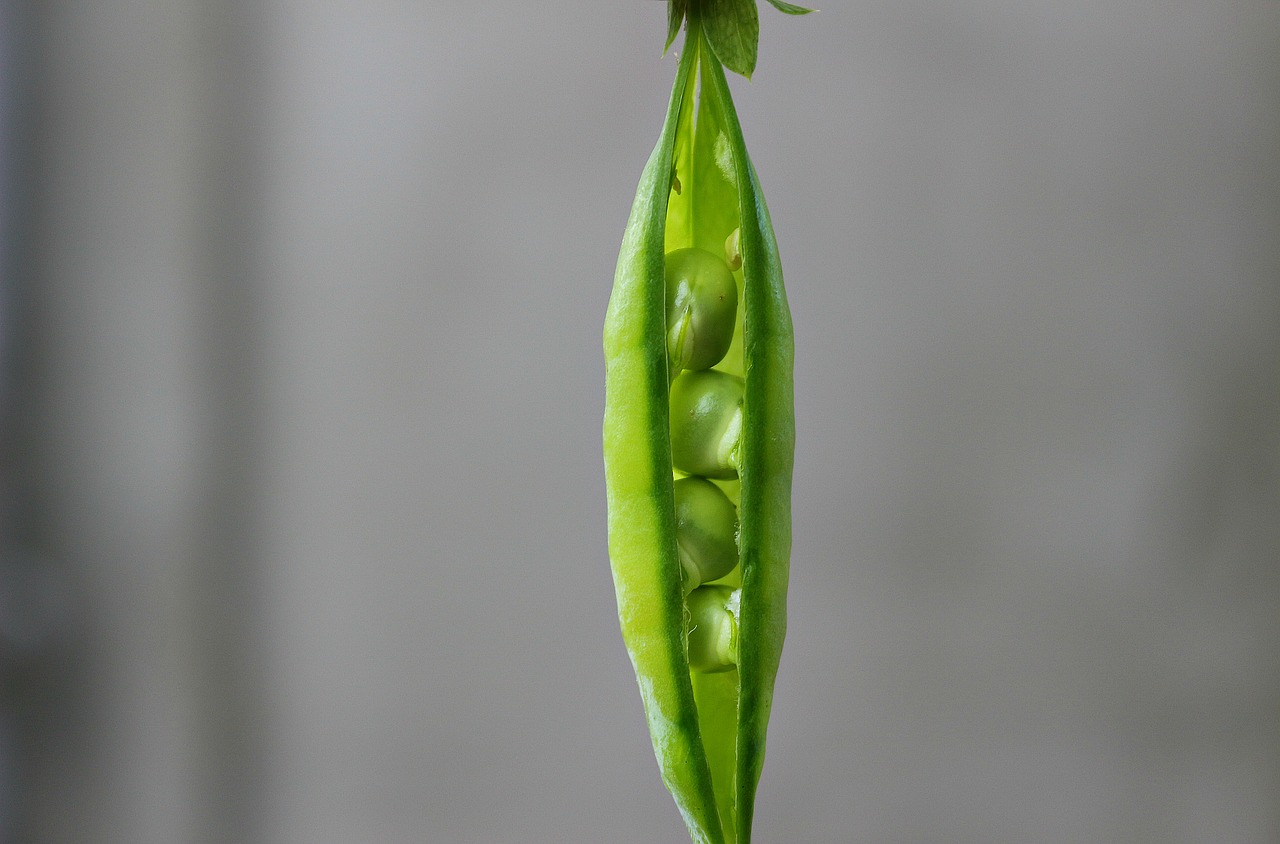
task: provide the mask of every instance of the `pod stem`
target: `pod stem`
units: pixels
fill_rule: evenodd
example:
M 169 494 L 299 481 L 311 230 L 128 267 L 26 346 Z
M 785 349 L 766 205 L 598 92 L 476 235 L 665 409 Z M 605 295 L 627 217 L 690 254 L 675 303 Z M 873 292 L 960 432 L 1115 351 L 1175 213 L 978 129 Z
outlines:
M 708 47 L 723 66 L 747 78 L 751 77 L 757 61 L 759 33 L 759 16 L 756 0 L 669 0 L 668 29 L 666 47 L 670 47 L 678 33 L 682 19 L 692 24 L 697 18 L 703 21 Z M 801 15 L 809 13 L 811 9 L 779 0 L 768 0 L 777 10 L 790 15 Z

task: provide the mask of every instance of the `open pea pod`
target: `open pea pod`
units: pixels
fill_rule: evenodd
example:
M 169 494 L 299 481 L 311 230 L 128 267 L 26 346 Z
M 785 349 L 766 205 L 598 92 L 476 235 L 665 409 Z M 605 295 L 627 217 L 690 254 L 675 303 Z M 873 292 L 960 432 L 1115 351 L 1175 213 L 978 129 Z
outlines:
M 624 236 L 605 324 L 606 392 L 604 447 L 609 517 L 609 548 L 623 638 L 635 669 L 659 767 L 695 843 L 748 844 L 777 669 L 783 641 L 790 546 L 790 498 L 794 433 L 792 398 L 793 339 L 776 240 L 721 66 L 692 14 L 663 129 L 643 173 Z

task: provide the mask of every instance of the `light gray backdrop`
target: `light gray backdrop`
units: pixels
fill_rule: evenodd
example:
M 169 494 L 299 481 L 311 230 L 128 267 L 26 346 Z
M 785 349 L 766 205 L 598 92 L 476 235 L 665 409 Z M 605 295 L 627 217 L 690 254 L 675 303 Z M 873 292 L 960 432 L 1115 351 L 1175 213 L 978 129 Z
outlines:
M 25 676 L 14 841 L 515 844 L 687 841 L 652 759 L 633 676 L 618 634 L 605 549 L 600 331 L 620 235 L 641 168 L 657 136 L 675 64 L 661 55 L 666 5 L 658 2 L 68 0 L 32 5 L 34 181 L 23 325 L 32 363 L 23 393 L 32 552 L 61 577 L 61 627 Z M 863 0 L 792 20 L 764 7 L 758 75 L 732 81 L 749 146 L 774 215 L 797 329 L 797 448 L 791 620 L 757 810 L 759 843 L 878 842 L 909 844 L 1252 844 L 1280 840 L 1280 49 L 1280 5 L 1270 0 Z

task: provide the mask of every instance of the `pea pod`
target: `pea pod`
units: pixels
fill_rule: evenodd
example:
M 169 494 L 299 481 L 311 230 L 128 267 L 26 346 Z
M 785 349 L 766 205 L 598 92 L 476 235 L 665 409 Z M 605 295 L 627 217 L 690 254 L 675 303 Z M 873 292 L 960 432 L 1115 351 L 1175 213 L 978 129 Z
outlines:
M 622 244 L 605 324 L 606 392 L 604 446 L 609 517 L 609 549 L 624 643 L 633 662 L 660 771 L 696 844 L 748 844 L 774 686 L 785 630 L 785 606 L 790 547 L 790 497 L 794 427 L 792 403 L 793 332 L 772 224 L 747 152 L 720 60 L 706 38 L 697 3 L 689 4 L 686 40 L 660 138 L 644 169 Z M 704 286 L 691 282 L 674 295 L 668 287 L 671 261 L 686 261 L 690 249 L 711 254 L 734 279 L 737 309 L 706 309 L 734 322 L 725 355 L 693 353 L 688 330 L 713 338 L 723 326 L 694 324 L 697 302 L 671 313 L 670 303 L 696 299 L 698 289 L 725 290 L 724 283 Z M 695 537 L 723 534 L 726 516 L 709 497 L 705 506 L 722 525 L 689 526 L 699 509 L 682 504 L 677 526 L 675 481 L 688 475 L 709 478 L 737 508 L 737 565 L 721 576 L 725 563 L 690 565 L 688 554 Z M 689 582 L 692 575 L 717 577 L 709 587 Z

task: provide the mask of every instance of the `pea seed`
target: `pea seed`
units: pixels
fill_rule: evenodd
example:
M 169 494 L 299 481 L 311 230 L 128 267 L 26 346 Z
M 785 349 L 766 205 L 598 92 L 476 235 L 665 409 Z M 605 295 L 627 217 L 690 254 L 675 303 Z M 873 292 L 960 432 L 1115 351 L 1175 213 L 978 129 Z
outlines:
M 736 508 L 726 495 L 712 482 L 699 477 L 687 477 L 674 482 L 675 519 L 677 548 L 682 568 L 682 578 L 686 592 L 728 574 L 738 565 L 738 551 L 736 541 L 738 521 Z
M 738 631 L 739 591 L 726 586 L 702 586 L 690 593 L 686 602 L 688 610 L 688 656 L 690 668 L 695 672 L 714 673 L 735 669 L 738 659 Z
M 722 361 L 729 348 L 734 334 L 738 295 L 736 284 L 728 265 L 714 254 L 698 248 L 684 248 L 667 254 L 665 260 L 666 315 L 669 372 L 672 377 L 682 369 L 701 370 L 707 369 Z
M 673 382 L 670 394 L 671 443 L 673 466 L 691 475 L 720 479 L 733 479 L 738 475 L 738 452 L 742 429 L 744 382 L 735 376 L 716 370 L 684 371 Z

